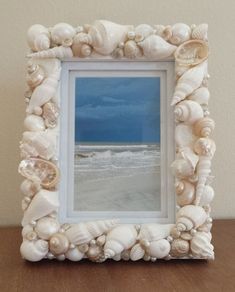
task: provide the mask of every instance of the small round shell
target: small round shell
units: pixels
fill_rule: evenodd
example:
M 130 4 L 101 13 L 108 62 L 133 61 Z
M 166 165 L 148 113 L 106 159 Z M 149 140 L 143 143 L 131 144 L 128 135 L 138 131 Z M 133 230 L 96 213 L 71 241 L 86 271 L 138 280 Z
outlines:
M 65 254 L 66 258 L 72 261 L 79 261 L 84 257 L 84 253 L 83 253 L 76 247 L 72 249 L 69 249 Z
M 51 30 L 51 37 L 54 44 L 58 45 L 62 45 L 66 47 L 68 47 L 72 45 L 73 41 L 73 37 L 75 36 L 76 32 L 76 30 L 70 25 L 66 23 L 57 23 Z
M 125 57 L 130 58 L 130 59 L 137 58 L 141 57 L 143 53 L 142 52 L 141 48 L 139 47 L 135 41 L 131 40 L 130 40 L 126 42 L 124 46 L 124 53 Z
M 43 118 L 39 116 L 31 114 L 32 115 L 29 115 L 25 118 L 24 123 L 25 128 L 29 131 L 43 131 L 45 130 L 45 126 Z
M 49 244 L 49 248 L 52 253 L 56 255 L 64 254 L 69 248 L 69 242 L 67 238 L 64 234 L 60 233 L 55 233 L 50 239 Z
M 187 255 L 189 251 L 190 246 L 188 241 L 181 239 L 175 239 L 171 244 L 171 250 L 170 254 L 174 257 L 179 257 Z
M 165 40 L 167 40 L 171 43 L 175 45 L 179 45 L 189 40 L 190 39 L 191 29 L 189 26 L 183 23 L 177 23 L 172 26 L 167 26 L 163 32 L 163 36 Z
M 192 203 L 194 201 L 195 197 L 195 186 L 189 182 L 184 180 L 180 181 L 178 181 L 175 186 L 177 197 L 176 196 L 177 202 L 177 204 L 180 206 L 188 205 Z
M 215 121 L 208 117 L 204 117 L 196 122 L 194 126 L 194 131 L 197 136 L 202 137 L 206 137 L 210 136 L 210 135 L 213 131 L 215 127 Z
M 35 262 L 39 261 L 45 257 L 48 252 L 48 242 L 43 240 L 32 241 L 24 240 L 22 244 L 21 243 L 20 251 L 23 258 L 29 261 Z
M 137 243 L 137 244 L 133 246 L 130 252 L 130 258 L 132 261 L 136 261 L 142 258 L 143 258 L 143 257 L 145 253 L 145 251 L 139 243 Z
M 161 240 L 151 242 L 147 249 L 146 250 L 147 253 L 152 257 L 159 259 L 166 257 L 169 253 L 171 248 L 170 243 L 165 239 L 159 239 Z
M 58 232 L 60 227 L 60 225 L 56 219 L 49 217 L 45 217 L 43 218 L 42 218 L 37 221 L 37 225 L 35 226 L 35 230 L 39 237 L 46 240 L 50 238 L 53 234 Z
M 45 77 L 45 74 L 43 70 L 40 66 L 35 64 L 31 62 L 29 62 L 27 70 L 27 74 L 26 79 L 28 85 L 32 90 L 37 86 L 41 84 Z

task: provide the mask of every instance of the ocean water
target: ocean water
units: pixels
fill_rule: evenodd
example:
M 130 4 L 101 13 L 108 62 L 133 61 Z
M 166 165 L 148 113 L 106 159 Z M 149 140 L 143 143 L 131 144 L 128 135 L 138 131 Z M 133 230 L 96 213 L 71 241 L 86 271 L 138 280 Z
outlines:
M 82 211 L 155 211 L 160 210 L 160 191 L 161 187 L 160 180 L 160 145 L 124 145 L 120 146 L 116 145 L 75 145 L 74 172 L 74 202 L 75 210 Z

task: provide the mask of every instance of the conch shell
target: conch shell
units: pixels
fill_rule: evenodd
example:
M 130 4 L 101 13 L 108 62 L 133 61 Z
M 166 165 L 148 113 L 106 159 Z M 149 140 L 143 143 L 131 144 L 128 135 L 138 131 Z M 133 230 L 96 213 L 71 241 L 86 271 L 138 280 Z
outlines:
M 205 41 L 209 40 L 208 39 L 208 24 L 204 24 L 206 23 L 193 27 L 191 38 L 192 36 L 192 39 L 197 39 Z
M 48 242 L 43 240 L 32 241 L 24 240 L 22 244 L 21 243 L 20 251 L 23 258 L 29 261 L 35 262 L 39 261 L 45 257 L 47 255 L 48 251 Z
M 54 44 L 59 45 L 61 45 L 65 47 L 69 47 L 72 45 L 73 41 L 73 37 L 75 36 L 76 32 L 76 31 L 70 24 L 64 23 L 59 23 L 54 26 L 54 27 L 50 29 L 51 37 L 52 40 Z
M 69 248 L 69 241 L 66 236 L 62 233 L 56 233 L 50 237 L 49 244 L 49 248 L 51 253 L 55 255 L 58 255 L 63 254 L 67 252 Z
M 55 103 L 51 102 L 48 102 L 44 104 L 43 107 L 42 117 L 44 118 L 45 124 L 48 128 L 53 128 L 57 125 L 57 121 L 59 114 L 59 109 L 57 105 Z
M 27 34 L 27 41 L 30 48 L 34 51 L 40 51 L 49 49 L 50 45 L 50 40 L 49 36 L 50 36 L 48 29 L 41 25 L 37 24 L 31 26 L 28 31 Z
M 177 197 L 176 196 L 177 203 L 179 206 L 183 206 L 187 205 L 192 204 L 195 198 L 195 188 L 193 184 L 185 180 L 181 180 L 183 181 L 178 181 L 175 185 L 175 186 Z
M 183 23 L 177 23 L 172 26 L 169 26 L 165 27 L 162 33 L 162 37 L 167 41 L 175 45 L 179 45 L 186 41 L 190 39 L 191 32 L 191 28 L 187 25 Z
M 129 40 L 125 43 L 124 48 L 124 53 L 125 57 L 132 59 L 136 58 L 140 58 L 141 57 L 143 53 L 141 49 L 137 44 L 136 42 L 132 40 Z
M 175 239 L 171 244 L 171 250 L 170 252 L 171 256 L 176 257 L 181 257 L 187 255 L 189 253 L 190 245 L 188 241 L 181 239 Z
M 26 80 L 28 85 L 32 90 L 36 87 L 41 84 L 45 77 L 45 73 L 41 66 L 35 64 L 31 62 L 29 62 L 27 69 L 27 73 Z
M 194 126 L 194 131 L 197 136 L 202 137 L 208 137 L 213 131 L 215 127 L 215 121 L 208 117 L 204 117 L 196 122 Z
M 41 59 L 46 58 L 59 58 L 57 59 L 69 58 L 73 57 L 73 53 L 70 47 L 59 46 L 57 47 L 51 48 L 49 49 L 34 53 L 26 55 L 28 56 L 26 57 L 33 58 L 37 58 Z
M 189 99 L 199 103 L 199 104 L 204 105 L 208 105 L 209 100 L 210 96 L 210 95 L 209 91 L 207 87 L 200 87 L 194 91 L 188 98 Z
M 193 256 L 197 258 L 212 259 L 214 259 L 214 249 L 212 244 L 210 243 L 211 239 L 211 235 L 210 233 L 202 232 L 197 232 L 193 237 L 191 241 L 191 245 L 190 245 Z
M 161 259 L 165 257 L 169 254 L 171 247 L 170 243 L 165 239 L 161 239 L 156 241 L 151 242 L 147 248 L 146 247 L 146 252 L 149 256 L 154 258 Z
M 44 218 L 39 219 L 35 227 L 35 230 L 37 234 L 41 239 L 48 240 L 53 234 L 58 232 L 60 228 L 60 224 L 59 224 L 58 220 L 55 219 L 50 217 L 42 217 Z
M 178 121 L 187 123 L 188 124 L 193 124 L 204 116 L 203 110 L 202 108 L 197 102 L 189 100 L 185 100 L 176 105 L 174 112 L 175 116 L 175 117 Z
M 207 74 L 207 61 L 204 61 L 204 62 L 186 71 L 178 80 L 175 90 L 171 105 L 174 105 L 184 99 L 188 96 L 195 90 L 200 87 L 206 74 Z
M 168 43 L 162 38 L 159 36 L 155 35 L 151 35 L 137 44 L 143 49 L 143 51 L 144 55 L 148 58 L 160 60 L 168 57 L 172 55 L 174 52 L 176 48 L 177 47 Z

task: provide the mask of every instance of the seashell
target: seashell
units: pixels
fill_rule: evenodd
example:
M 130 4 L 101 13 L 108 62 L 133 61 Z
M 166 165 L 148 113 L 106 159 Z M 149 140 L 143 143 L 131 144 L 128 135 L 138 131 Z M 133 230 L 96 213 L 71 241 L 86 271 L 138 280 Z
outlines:
M 191 240 L 193 236 L 192 235 L 190 232 L 181 232 L 180 237 L 182 239 L 186 240 L 187 241 Z
M 154 30 L 155 34 L 161 37 L 163 37 L 163 33 L 165 29 L 165 26 L 163 25 L 154 25 Z
M 202 207 L 193 205 L 186 205 L 180 209 L 176 215 L 177 220 L 176 221 L 176 225 L 177 229 L 181 232 L 184 231 L 188 231 L 194 228 L 196 228 L 205 223 L 206 219 L 207 219 L 207 215 L 205 211 Z
M 212 139 L 206 138 L 199 138 L 196 142 L 194 146 L 194 151 L 198 154 L 202 156 L 206 156 L 210 158 L 212 158 L 213 157 L 216 150 L 216 146 L 214 141 Z
M 103 246 L 105 244 L 106 240 L 106 235 L 102 235 L 98 237 L 96 241 L 96 244 L 99 246 Z
M 67 238 L 64 234 L 60 233 L 56 233 L 50 238 L 49 243 L 49 249 L 52 254 L 57 255 L 63 254 L 67 252 L 69 248 L 69 242 Z
M 137 236 L 137 232 L 134 226 L 132 225 L 126 224 L 124 225 L 120 225 L 115 227 L 110 231 L 108 233 L 106 238 L 106 242 L 104 246 L 104 250 L 105 258 L 111 258 L 118 254 L 120 254 L 123 250 L 131 248 L 135 243 L 136 241 Z
M 208 39 L 208 24 L 201 24 L 199 25 L 194 28 L 193 28 L 191 37 L 193 38 L 191 39 L 197 39 L 205 41 L 209 40 Z
M 21 232 L 23 239 L 26 239 L 27 234 L 28 234 L 34 231 L 34 229 L 32 225 L 28 224 L 29 225 L 26 225 L 23 227 Z
M 206 42 L 199 40 L 191 40 L 182 44 L 176 49 L 175 54 L 175 59 L 180 65 L 187 66 L 194 66 L 199 64 L 208 59 L 209 50 L 208 45 Z
M 196 139 L 195 134 L 194 136 L 193 130 L 191 126 L 183 123 L 181 123 L 177 125 L 175 129 L 175 139 L 176 145 L 180 148 L 188 147 L 192 147 Z
M 26 240 L 33 241 L 37 239 L 37 233 L 34 231 L 30 231 L 32 232 L 27 233 L 25 237 Z
M 122 258 L 121 254 L 116 254 L 118 255 L 115 255 L 112 259 L 116 261 L 120 261 Z
M 40 190 L 33 198 L 29 206 L 25 212 L 24 215 L 22 222 L 22 226 L 24 226 L 32 222 L 48 215 L 54 211 L 57 211 L 58 207 L 59 207 L 58 194 L 57 192 L 53 192 L 45 190 Z
M 147 254 L 151 257 L 158 258 L 156 259 L 161 259 L 165 257 L 169 254 L 171 247 L 170 243 L 165 239 L 161 239 L 156 241 L 151 242 L 147 249 L 146 250 Z
M 183 23 L 177 23 L 172 26 L 167 26 L 164 30 L 162 34 L 162 37 L 166 40 L 175 45 L 179 45 L 189 40 L 190 38 L 191 32 L 191 28 L 187 25 Z
M 172 228 L 175 225 L 171 224 L 161 224 L 153 223 L 151 224 L 145 224 L 141 225 L 141 228 L 138 236 L 138 240 L 143 241 L 149 241 L 147 242 L 155 241 L 168 237 Z
M 207 87 L 200 87 L 194 91 L 189 97 L 188 95 L 188 99 L 192 100 L 199 103 L 199 104 L 204 105 L 208 105 L 208 100 L 209 102 L 210 95 L 209 91 Z
M 128 261 L 130 258 L 130 250 L 124 250 L 121 254 L 121 259 L 125 261 Z
M 210 232 L 212 227 L 212 223 L 205 222 L 204 224 L 200 226 L 197 230 L 198 231 L 209 233 Z
M 65 231 L 66 235 L 71 243 L 75 244 L 76 245 L 81 245 L 89 242 L 93 239 L 102 235 L 106 233 L 115 226 L 118 222 L 118 220 L 114 219 L 112 220 L 107 220 L 91 222 L 81 223 L 73 225 L 72 227 Z
M 69 58 L 73 57 L 73 53 L 70 47 L 69 47 L 60 46 L 56 47 L 45 50 L 39 52 L 33 53 L 27 55 L 28 58 L 37 58 L 41 59 L 52 58 L 56 58 L 60 59 Z
M 170 254 L 174 257 L 181 257 L 187 255 L 189 253 L 190 245 L 188 241 L 181 239 L 175 239 L 171 244 L 171 249 Z
M 49 36 L 50 36 L 48 29 L 41 25 L 37 24 L 35 24 L 30 27 L 27 33 L 27 41 L 30 48 L 34 51 L 40 51 L 49 49 L 50 45 L 50 40 Z
M 118 45 L 118 44 L 123 42 L 127 39 L 127 35 L 128 31 L 133 27 L 129 26 L 121 25 L 105 20 L 96 20 L 93 25 L 91 25 L 88 31 L 88 37 L 87 35 L 88 40 L 87 44 L 89 44 L 93 46 L 94 50 L 98 53 L 102 55 L 110 55 Z
M 178 181 L 175 185 L 176 192 L 177 196 L 176 199 L 177 203 L 179 206 L 183 206 L 191 204 L 194 201 L 195 197 L 195 189 L 194 185 L 187 181 L 183 180 L 182 181 Z
M 40 118 L 42 117 L 36 115 L 30 114 L 25 118 L 24 123 L 25 128 L 29 131 L 43 131 L 45 130 L 45 126 L 43 118 Z
M 204 61 L 204 62 L 188 70 L 179 78 L 175 88 L 175 90 L 171 105 L 174 105 L 184 99 L 191 94 L 195 90 L 200 87 L 204 78 L 207 73 L 207 61 Z
M 21 175 L 28 179 L 40 184 L 43 187 L 48 189 L 51 188 L 55 187 L 58 181 L 59 177 L 59 171 L 55 164 L 49 161 L 37 158 L 32 158 L 28 159 L 22 160 L 19 166 L 18 170 Z
M 175 63 L 175 72 L 176 80 L 177 82 L 179 78 L 188 70 L 189 70 L 189 67 L 188 66 L 184 66 L 178 63 Z
M 191 162 L 187 159 L 188 160 L 181 158 L 180 159 L 176 159 L 171 165 L 172 172 L 175 177 L 180 178 L 184 178 L 192 176 L 194 173 L 195 168 L 194 167 Z
M 124 48 L 124 53 L 125 57 L 132 59 L 135 58 L 140 58 L 142 55 L 143 54 L 141 49 L 137 44 L 136 42 L 132 40 L 129 40 L 125 43 Z
M 25 179 L 21 184 L 20 189 L 21 191 L 25 196 L 32 197 L 39 191 L 41 187 L 40 188 L 40 184 L 39 184 L 27 179 Z
M 196 122 L 194 126 L 194 131 L 197 136 L 202 137 L 208 137 L 213 131 L 215 127 L 215 121 L 208 117 L 204 117 Z
M 201 206 L 205 206 L 210 204 L 212 201 L 214 197 L 214 191 L 212 187 L 208 185 L 205 185 L 200 201 L 199 205 Z
M 50 75 L 37 87 L 34 90 L 28 105 L 26 112 L 29 113 L 36 113 L 41 114 L 43 109 L 39 108 L 46 103 L 52 98 L 56 95 L 58 84 L 60 78 L 60 74 L 61 68 L 58 68 Z
M 102 248 L 96 245 L 91 245 L 93 246 L 90 246 L 87 252 L 87 257 L 92 261 L 99 261 L 104 257 L 103 253 Z
M 79 245 L 78 248 L 80 252 L 85 253 L 88 251 L 89 247 L 89 245 L 87 244 L 81 244 L 83 245 Z
M 210 243 L 211 239 L 210 233 L 201 232 L 197 232 L 193 237 L 190 245 L 193 256 L 197 258 L 212 259 L 214 259 L 214 249 L 212 244 Z
M 54 44 L 59 45 L 61 45 L 65 47 L 69 47 L 72 45 L 74 36 L 75 36 L 76 32 L 76 30 L 70 25 L 66 23 L 58 23 L 50 30 L 51 36 L 51 38 Z
M 124 52 L 123 48 L 117 47 L 112 53 L 112 57 L 115 58 L 123 58 L 124 56 Z
M 88 35 L 82 32 L 75 35 L 72 46 L 71 48 L 73 52 L 73 56 L 76 57 L 87 57 L 91 55 L 92 51 L 92 47 L 88 44 L 84 43 L 81 41 L 83 36 L 87 36 Z
M 43 239 L 48 240 L 53 234 L 58 232 L 60 228 L 60 225 L 56 219 L 49 217 L 44 217 L 40 219 L 37 222 L 36 227 L 35 225 L 35 230 L 38 236 Z
M 143 50 L 144 55 L 148 58 L 157 59 L 159 60 L 162 59 L 166 58 L 172 55 L 174 52 L 176 48 L 177 47 L 168 43 L 162 38 L 156 35 L 151 35 L 141 42 L 138 43 L 138 44 Z
M 132 248 L 130 252 L 130 258 L 132 261 L 136 261 L 139 260 L 144 257 L 145 253 L 145 251 L 139 243 L 135 244 Z
M 29 261 L 35 262 L 39 261 L 45 257 L 48 252 L 48 242 L 43 240 L 32 241 L 24 240 L 21 245 L 20 250 L 21 254 L 23 258 Z
M 154 30 L 150 25 L 146 24 L 142 24 L 138 25 L 135 29 L 135 40 L 136 42 L 140 42 L 144 40 L 147 37 L 154 33 Z
M 175 117 L 177 121 L 184 122 L 188 124 L 193 124 L 204 116 L 202 107 L 196 102 L 194 101 L 188 100 L 184 100 L 177 104 L 174 111 Z
M 57 124 L 57 120 L 59 115 L 59 110 L 58 106 L 54 103 L 50 102 L 48 102 L 44 104 L 43 107 L 42 117 L 44 118 L 45 124 L 46 126 L 50 128 L 54 128 Z
M 43 70 L 40 66 L 35 64 L 31 62 L 29 62 L 27 69 L 27 73 L 26 80 L 28 85 L 32 90 L 36 87 L 41 84 L 45 77 L 45 74 Z
M 69 249 L 65 254 L 66 258 L 72 261 L 79 261 L 84 257 L 84 253 L 83 253 L 76 247 L 72 249 Z

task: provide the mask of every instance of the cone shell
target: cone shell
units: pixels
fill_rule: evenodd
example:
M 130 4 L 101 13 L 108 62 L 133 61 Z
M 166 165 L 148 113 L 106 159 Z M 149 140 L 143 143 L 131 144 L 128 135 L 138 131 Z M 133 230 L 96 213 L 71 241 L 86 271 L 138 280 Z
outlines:
M 208 105 L 209 100 L 210 96 L 210 95 L 209 91 L 207 87 L 200 87 L 194 91 L 188 98 L 189 99 L 199 103 L 199 104 L 204 105 Z
M 162 38 L 156 35 L 151 35 L 141 42 L 138 43 L 138 44 L 143 50 L 144 55 L 148 58 L 154 59 L 158 59 L 158 60 L 166 58 L 172 55 L 174 52 L 176 48 L 176 47 L 168 43 Z
M 138 42 L 142 41 L 147 37 L 154 33 L 154 30 L 150 25 L 146 24 L 142 24 L 138 25 L 135 29 L 135 41 Z
M 42 117 L 44 118 L 45 124 L 46 126 L 50 128 L 54 128 L 57 124 L 57 120 L 59 115 L 59 109 L 57 105 L 55 103 L 51 102 L 48 102 L 44 104 L 43 107 Z
M 174 257 L 181 257 L 187 255 L 189 253 L 190 245 L 188 241 L 181 239 L 175 239 L 171 244 L 171 250 L 170 254 Z
M 56 233 L 50 238 L 49 242 L 49 246 L 50 252 L 54 254 L 54 255 L 58 255 L 63 254 L 67 252 L 69 248 L 69 242 L 67 238 L 64 234 L 60 233 Z
M 139 243 L 138 243 L 132 247 L 130 254 L 130 258 L 132 261 L 136 261 L 141 259 L 141 257 L 142 259 L 145 253 L 145 251 Z
M 46 58 L 56 58 L 60 59 L 69 58 L 73 57 L 73 53 L 70 47 L 69 47 L 60 46 L 56 47 L 49 49 L 34 53 L 28 55 L 27 57 L 33 58 L 37 58 L 41 59 Z
M 181 180 L 183 181 L 178 181 L 175 186 L 177 196 L 176 197 L 177 203 L 179 206 L 183 206 L 187 205 L 192 204 L 195 198 L 195 189 L 194 185 L 189 182 L 185 180 Z
M 56 219 L 49 217 L 45 217 L 38 220 L 36 226 L 35 225 L 35 230 L 37 234 L 41 239 L 48 240 L 53 234 L 58 232 L 60 228 L 60 224 L 59 223 Z
M 126 42 L 124 46 L 124 53 L 125 57 L 132 59 L 136 58 L 140 58 L 142 55 L 143 54 L 141 49 L 137 44 L 135 41 L 131 40 L 130 40 Z
M 150 224 L 145 224 L 141 225 L 141 228 L 139 233 L 138 238 L 140 241 L 147 241 L 149 242 L 159 240 L 165 238 L 167 238 L 170 234 L 170 232 L 174 224 L 161 224 L 154 223 Z
M 76 247 L 72 249 L 69 249 L 65 254 L 66 258 L 70 260 L 76 262 L 74 261 L 79 261 L 84 257 L 84 253 L 83 253 Z
M 197 257 L 195 258 L 200 258 L 213 259 L 214 257 L 214 249 L 211 243 L 210 244 L 211 237 L 209 233 L 201 232 L 197 232 L 191 241 L 191 249 L 193 256 Z
M 41 67 L 41 66 L 34 64 L 31 62 L 29 62 L 27 70 L 27 74 L 26 79 L 28 86 L 32 89 L 33 89 L 39 85 L 41 84 L 45 77 L 45 73 Z
M 40 51 L 49 49 L 50 45 L 50 40 L 49 36 L 50 36 L 48 29 L 41 25 L 37 24 L 30 27 L 27 33 L 27 41 L 30 48 L 34 51 Z
M 173 44 L 178 46 L 179 45 L 185 42 L 190 39 L 191 32 L 191 28 L 187 25 L 183 23 L 177 23 L 172 26 L 167 26 L 163 32 L 163 38 Z
M 85 223 L 81 223 L 74 225 L 65 232 L 70 242 L 76 245 L 79 245 L 84 244 L 89 242 L 93 239 L 102 235 L 106 233 L 115 226 L 118 222 L 118 220 L 105 220 L 103 221 L 89 222 Z
M 208 117 L 204 117 L 196 122 L 194 126 L 194 131 L 197 136 L 202 137 L 206 137 L 210 136 L 210 135 L 213 131 L 215 127 L 215 123 L 212 119 Z
M 196 102 L 189 100 L 185 100 L 176 105 L 174 112 L 176 120 L 182 122 L 184 122 L 188 124 L 193 124 L 200 119 L 203 118 L 204 115 L 202 107 Z
M 208 24 L 201 24 L 199 25 L 194 28 L 193 27 L 192 35 L 192 39 L 197 39 L 205 41 L 209 40 L 208 39 Z
M 165 257 L 169 254 L 171 247 L 169 242 L 165 239 L 159 239 L 161 240 L 151 242 L 147 249 L 146 250 L 147 254 L 154 258 L 161 259 Z
M 48 242 L 43 240 L 32 241 L 24 240 L 22 244 L 21 243 L 20 251 L 23 258 L 29 261 L 35 262 L 39 261 L 45 257 L 48 252 Z
M 22 226 L 24 226 L 32 222 L 50 214 L 53 212 L 58 210 L 59 204 L 58 197 L 58 193 L 45 190 L 40 190 L 33 198 L 29 206 L 25 212 L 24 215 L 22 222 Z
M 188 70 L 179 78 L 175 88 L 175 90 L 171 105 L 174 105 L 184 99 L 188 96 L 195 90 L 200 87 L 204 78 L 207 73 L 207 61 L 204 61 L 204 62 Z
M 54 44 L 59 45 L 63 45 L 61 46 L 67 47 L 71 46 L 73 42 L 73 37 L 75 36 L 76 32 L 76 31 L 70 24 L 64 23 L 58 23 L 50 30 L 51 36 L 51 38 Z
M 31 114 L 32 115 L 29 115 L 25 118 L 24 123 L 25 128 L 29 131 L 44 131 L 45 129 L 44 119 L 39 116 Z

